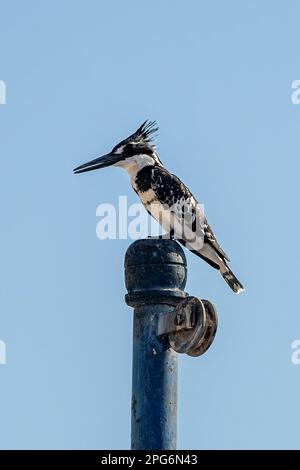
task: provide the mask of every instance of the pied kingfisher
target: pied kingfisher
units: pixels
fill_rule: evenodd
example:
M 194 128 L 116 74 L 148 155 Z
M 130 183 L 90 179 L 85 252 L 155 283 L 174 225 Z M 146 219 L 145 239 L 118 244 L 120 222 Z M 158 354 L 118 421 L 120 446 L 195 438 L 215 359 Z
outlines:
M 153 134 L 159 130 L 155 122 L 145 121 L 136 132 L 116 145 L 108 154 L 93 160 L 74 169 L 75 174 L 111 166 L 117 166 L 125 169 L 130 174 L 132 187 L 140 198 L 143 205 L 150 215 L 154 217 L 168 233 L 162 237 L 175 238 L 193 253 L 202 258 L 213 267 L 219 271 L 232 290 L 236 293 L 242 292 L 244 288 L 228 266 L 229 258 L 219 245 L 212 230 L 203 214 L 203 210 L 187 187 L 183 184 L 179 178 L 169 172 L 163 165 L 157 153 L 156 148 L 152 141 Z

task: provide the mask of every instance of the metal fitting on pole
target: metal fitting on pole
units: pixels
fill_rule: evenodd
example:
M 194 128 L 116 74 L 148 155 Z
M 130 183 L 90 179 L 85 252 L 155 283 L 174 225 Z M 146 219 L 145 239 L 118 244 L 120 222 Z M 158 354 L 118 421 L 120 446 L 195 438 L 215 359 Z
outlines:
M 187 270 L 185 254 L 179 244 L 173 240 L 145 239 L 134 242 L 128 249 L 125 258 L 125 279 L 127 290 L 126 303 L 134 308 L 133 343 L 132 408 L 131 435 L 131 449 L 152 450 L 176 449 L 177 407 L 177 373 L 178 353 L 186 353 L 192 356 L 198 356 L 204 353 L 213 341 L 217 326 L 217 317 L 215 308 L 210 302 L 191 297 L 184 291 L 187 278 Z

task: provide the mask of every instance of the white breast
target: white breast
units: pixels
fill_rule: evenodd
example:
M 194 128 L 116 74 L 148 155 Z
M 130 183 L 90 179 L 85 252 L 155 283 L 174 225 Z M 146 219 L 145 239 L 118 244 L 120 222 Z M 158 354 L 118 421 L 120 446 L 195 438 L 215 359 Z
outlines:
M 201 218 L 199 216 L 199 229 L 196 234 L 192 229 L 192 220 L 182 219 L 182 212 L 173 207 L 171 208 L 166 205 L 161 204 L 157 199 L 153 190 L 151 189 L 147 191 L 139 194 L 141 200 L 144 206 L 152 216 L 163 228 L 168 233 L 173 232 L 176 239 L 183 239 L 190 243 L 193 249 L 197 250 L 197 251 L 203 248 L 203 234 L 201 222 Z
M 145 154 L 140 154 L 142 155 L 137 155 L 127 158 L 126 159 L 119 162 L 114 165 L 120 167 L 124 169 L 128 172 L 132 179 L 134 179 L 137 174 L 140 170 L 146 166 L 153 165 L 153 160 L 150 156 Z

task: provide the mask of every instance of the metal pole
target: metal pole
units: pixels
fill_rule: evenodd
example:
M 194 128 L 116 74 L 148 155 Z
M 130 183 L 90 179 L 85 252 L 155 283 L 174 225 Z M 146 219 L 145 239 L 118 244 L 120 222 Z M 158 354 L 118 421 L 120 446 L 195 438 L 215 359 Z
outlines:
M 131 449 L 152 450 L 176 449 L 177 407 L 177 353 L 170 347 L 167 337 L 157 337 L 158 322 L 161 317 L 171 312 L 178 303 L 188 295 L 184 291 L 187 273 L 186 260 L 183 250 L 177 242 L 170 240 L 145 239 L 136 241 L 128 248 L 125 258 L 125 276 L 128 293 L 126 297 L 127 304 L 134 307 L 133 346 L 132 403 L 131 440 Z

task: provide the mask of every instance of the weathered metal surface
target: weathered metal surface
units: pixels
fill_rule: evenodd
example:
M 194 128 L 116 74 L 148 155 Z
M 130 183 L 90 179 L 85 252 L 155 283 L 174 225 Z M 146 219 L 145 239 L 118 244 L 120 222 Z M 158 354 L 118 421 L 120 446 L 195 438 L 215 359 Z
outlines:
M 167 337 L 157 337 L 159 319 L 173 310 L 177 303 L 187 295 L 184 291 L 187 273 L 185 255 L 176 241 L 149 239 L 135 241 L 128 249 L 125 259 L 125 274 L 127 291 L 126 302 L 135 308 L 134 317 L 133 340 L 132 410 L 131 433 L 131 443 L 132 449 L 153 450 L 176 449 L 177 410 L 177 354 L 170 347 Z
M 180 301 L 174 309 L 166 315 L 164 315 L 159 318 L 157 334 L 159 336 L 169 335 L 183 330 L 189 330 L 193 329 L 196 325 L 197 321 L 197 309 L 200 307 L 196 304 L 200 302 L 197 298 L 193 297 L 188 297 L 185 299 Z
M 131 436 L 131 449 L 152 450 L 176 449 L 177 393 L 177 353 L 185 353 L 191 356 L 201 356 L 211 345 L 217 329 L 217 313 L 215 307 L 208 301 L 189 296 L 184 291 L 187 275 L 186 259 L 182 249 L 177 242 L 170 240 L 147 239 L 134 242 L 128 249 L 125 258 L 125 277 L 127 290 L 126 303 L 134 308 L 133 346 L 132 405 Z
M 187 275 L 186 259 L 183 251 L 179 244 L 172 240 L 146 239 L 135 241 L 128 249 L 125 256 L 125 281 L 128 292 L 125 299 L 128 305 L 136 306 L 160 303 L 166 303 L 172 305 L 176 305 L 178 301 L 187 295 L 184 291 Z
M 205 327 L 203 335 L 198 344 L 187 352 L 188 355 L 195 357 L 199 356 L 203 354 L 208 350 L 212 343 L 216 334 L 218 323 L 217 311 L 215 306 L 208 300 L 202 299 L 202 304 L 204 305 L 206 316 Z
M 177 318 L 181 315 L 181 322 L 183 326 L 186 325 L 185 328 L 174 326 L 173 331 L 168 334 L 169 345 L 178 353 L 184 353 L 196 357 L 202 355 L 209 348 L 213 341 L 217 328 L 217 315 L 215 307 L 207 300 L 201 300 L 194 297 L 187 297 L 186 299 L 180 302 L 171 316 L 170 321 L 175 314 L 177 314 L 175 318 Z M 168 325 L 168 330 L 171 330 L 171 320 Z M 166 320 L 162 323 L 168 323 Z M 162 327 L 160 331 L 162 333 Z
M 149 305 L 135 309 L 134 316 L 133 351 L 132 401 L 131 445 L 132 449 L 155 450 L 176 448 L 177 408 L 177 353 L 169 347 L 168 339 L 158 339 L 156 335 L 158 318 L 171 308 L 166 305 Z

